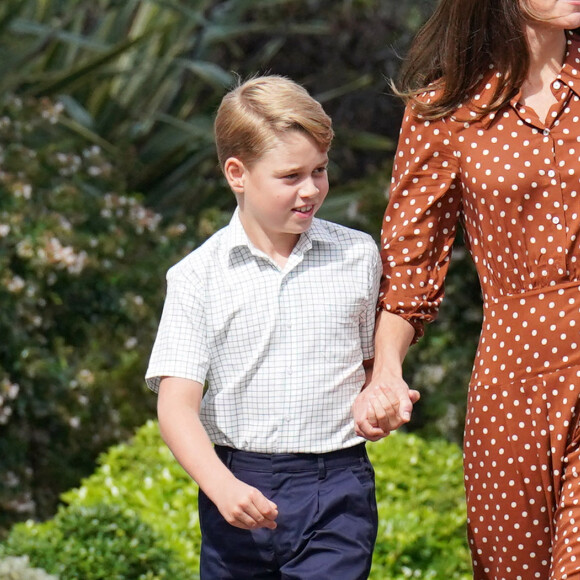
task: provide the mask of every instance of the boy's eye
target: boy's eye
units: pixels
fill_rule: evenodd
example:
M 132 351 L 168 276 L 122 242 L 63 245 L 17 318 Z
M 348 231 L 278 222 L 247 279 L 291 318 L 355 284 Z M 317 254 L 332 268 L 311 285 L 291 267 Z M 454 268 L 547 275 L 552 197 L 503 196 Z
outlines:
M 288 174 L 282 176 L 282 179 L 289 181 L 295 181 L 301 178 L 301 173 L 297 172 L 292 173 Z M 327 167 L 326 165 L 317 168 L 313 170 L 313 174 L 315 175 L 319 175 L 323 174 L 327 171 Z

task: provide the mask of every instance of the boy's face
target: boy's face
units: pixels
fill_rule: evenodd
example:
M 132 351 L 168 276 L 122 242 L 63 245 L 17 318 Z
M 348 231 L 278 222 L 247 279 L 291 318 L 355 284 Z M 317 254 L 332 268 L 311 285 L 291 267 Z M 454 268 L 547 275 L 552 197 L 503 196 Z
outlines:
M 313 217 L 324 201 L 329 189 L 327 170 L 328 158 L 327 151 L 321 150 L 313 139 L 308 135 L 299 131 L 291 131 L 281 137 L 276 139 L 274 145 L 256 162 L 249 167 L 245 166 L 238 158 L 231 158 L 226 161 L 225 174 L 232 188 L 237 195 L 241 221 L 251 241 L 259 248 L 269 254 L 272 248 L 275 252 L 293 248 L 300 234 L 310 227 Z

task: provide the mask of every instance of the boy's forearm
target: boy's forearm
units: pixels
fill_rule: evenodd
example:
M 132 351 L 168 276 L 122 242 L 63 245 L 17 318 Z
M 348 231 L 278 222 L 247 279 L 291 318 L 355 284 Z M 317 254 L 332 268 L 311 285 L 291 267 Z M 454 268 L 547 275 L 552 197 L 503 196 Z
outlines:
M 224 482 L 224 478 L 234 478 L 231 473 L 216 455 L 211 442 L 200 420 L 199 415 L 203 386 L 198 383 L 194 386 L 183 383 L 181 379 L 173 378 L 164 378 L 161 384 L 158 401 L 158 416 L 161 435 L 179 463 L 190 476 L 211 499 L 213 490 Z
M 200 383 L 177 378 L 168 377 L 161 381 L 158 403 L 158 414 L 161 433 L 163 438 L 180 464 L 215 505 L 227 522 L 234 526 L 246 529 L 267 528 L 272 529 L 276 528 L 277 506 L 263 495 L 259 490 L 248 485 L 237 479 L 218 457 L 199 417 L 203 387 Z

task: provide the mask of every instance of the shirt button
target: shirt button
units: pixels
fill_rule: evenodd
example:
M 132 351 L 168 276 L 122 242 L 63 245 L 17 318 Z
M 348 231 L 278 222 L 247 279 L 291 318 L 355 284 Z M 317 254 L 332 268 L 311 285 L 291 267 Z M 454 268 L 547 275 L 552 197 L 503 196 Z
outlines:
M 287 368 L 286 370 L 286 374 L 290 376 L 291 374 L 292 376 L 292 370 L 291 368 Z

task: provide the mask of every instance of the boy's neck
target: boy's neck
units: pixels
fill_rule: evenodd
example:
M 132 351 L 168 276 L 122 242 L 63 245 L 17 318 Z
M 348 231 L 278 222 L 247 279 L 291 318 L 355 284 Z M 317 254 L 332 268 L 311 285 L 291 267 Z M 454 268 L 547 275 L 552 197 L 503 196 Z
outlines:
M 271 235 L 261 230 L 253 228 L 247 222 L 244 215 L 240 212 L 239 217 L 245 232 L 249 239 L 256 248 L 264 253 L 268 256 L 281 268 L 285 266 L 287 261 L 298 241 L 301 234 L 282 233 L 275 235 Z

